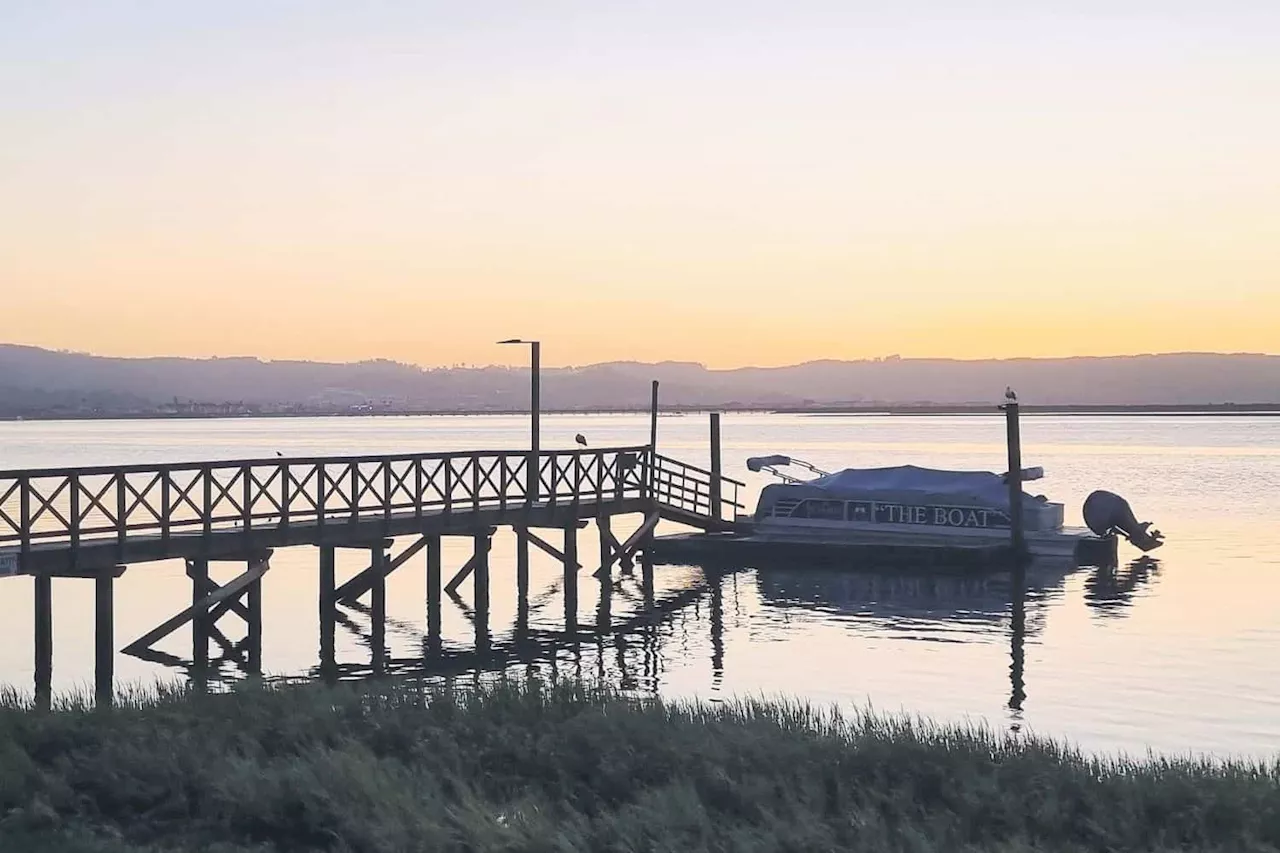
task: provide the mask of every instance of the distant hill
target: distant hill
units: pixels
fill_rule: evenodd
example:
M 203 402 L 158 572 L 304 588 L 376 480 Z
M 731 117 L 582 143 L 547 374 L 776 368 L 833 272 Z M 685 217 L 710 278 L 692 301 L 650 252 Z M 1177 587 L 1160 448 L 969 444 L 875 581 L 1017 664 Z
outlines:
M 665 406 L 779 406 L 934 403 L 939 404 L 989 403 L 999 399 L 1006 385 L 1012 385 L 1026 403 L 1046 405 L 1199 405 L 1229 403 L 1280 403 L 1280 355 L 1183 353 L 1095 358 L 984 360 L 908 359 L 892 358 L 856 361 L 818 361 L 786 367 L 713 370 L 690 362 L 617 362 L 543 370 L 543 406 L 549 409 L 645 407 L 651 379 L 660 379 Z M 113 358 L 0 344 L 0 417 L 47 411 L 134 411 L 185 404 L 234 402 L 268 411 L 289 409 L 319 410 L 368 405 L 384 410 L 458 410 L 519 409 L 528 406 L 528 370 L 495 367 L 429 369 L 383 360 L 344 364 L 231 358 Z

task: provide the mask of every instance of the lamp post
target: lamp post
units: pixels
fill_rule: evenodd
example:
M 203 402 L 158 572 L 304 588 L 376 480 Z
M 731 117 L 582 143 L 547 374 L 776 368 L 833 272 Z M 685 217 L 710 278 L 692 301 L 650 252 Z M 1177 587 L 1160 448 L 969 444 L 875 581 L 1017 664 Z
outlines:
M 539 433 L 540 423 L 540 342 L 520 339 L 510 339 L 497 342 L 501 345 L 529 345 L 531 349 L 531 423 L 530 456 L 527 465 L 527 485 L 526 490 L 528 503 L 531 505 L 537 502 L 539 489 L 540 447 Z

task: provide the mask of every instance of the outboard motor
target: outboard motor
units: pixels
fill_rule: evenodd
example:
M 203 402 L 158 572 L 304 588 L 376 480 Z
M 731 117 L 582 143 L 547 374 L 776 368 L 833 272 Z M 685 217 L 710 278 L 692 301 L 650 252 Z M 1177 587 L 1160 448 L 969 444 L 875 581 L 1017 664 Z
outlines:
M 1158 548 L 1163 544 L 1163 534 L 1158 530 L 1150 530 L 1151 522 L 1138 522 L 1127 501 L 1114 493 L 1098 489 L 1088 496 L 1083 505 L 1083 515 L 1086 524 L 1092 532 L 1099 536 L 1106 536 L 1119 531 L 1131 544 L 1145 552 Z

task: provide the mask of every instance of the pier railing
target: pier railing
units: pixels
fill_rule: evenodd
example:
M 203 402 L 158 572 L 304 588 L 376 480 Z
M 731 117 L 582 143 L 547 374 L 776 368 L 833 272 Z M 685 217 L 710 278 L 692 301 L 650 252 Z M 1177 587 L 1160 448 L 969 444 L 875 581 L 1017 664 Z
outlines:
M 303 525 L 324 526 L 412 516 L 522 507 L 648 498 L 681 511 L 718 520 L 733 517 L 739 483 L 640 447 L 542 452 L 538 460 L 537 496 L 529 502 L 528 451 L 493 451 L 403 454 L 366 457 L 284 458 L 216 462 L 10 471 L 0 472 L 0 547 L 30 548 L 48 544 L 78 545 L 141 536 L 167 537 L 239 530 L 247 531 Z
M 652 498 L 658 503 L 693 515 L 726 521 L 732 521 L 736 510 L 743 506 L 738 502 L 739 490 L 744 484 L 738 481 L 660 454 L 653 454 L 652 487 Z

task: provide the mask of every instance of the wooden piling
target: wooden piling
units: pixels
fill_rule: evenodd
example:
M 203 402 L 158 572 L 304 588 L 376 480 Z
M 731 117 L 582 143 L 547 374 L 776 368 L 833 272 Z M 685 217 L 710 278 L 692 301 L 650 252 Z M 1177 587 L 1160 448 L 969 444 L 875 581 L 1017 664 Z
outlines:
M 434 535 L 429 538 L 426 548 L 427 554 L 426 583 L 428 649 L 433 652 L 439 652 L 442 642 L 441 634 L 442 572 L 442 538 L 438 535 Z
M 711 476 L 709 486 L 709 514 L 717 519 L 721 518 L 721 474 L 722 470 L 721 449 L 720 413 L 712 412 L 709 416 L 710 442 L 710 468 Z
M 517 611 L 516 626 L 517 632 L 523 633 L 528 630 L 529 610 L 529 540 L 526 528 L 516 526 L 517 570 Z
M 34 662 L 35 700 L 38 708 L 47 710 L 51 703 L 52 664 L 53 652 L 52 621 L 52 577 L 46 573 L 34 575 Z
M 1009 491 L 1011 540 L 1015 562 L 1020 564 L 1026 553 L 1025 536 L 1023 528 L 1020 431 L 1019 416 L 1019 406 L 1015 399 L 1001 407 L 1005 410 L 1006 418 L 1007 448 L 1008 461 L 1007 482 Z
M 112 705 L 114 694 L 114 636 L 113 613 L 113 585 L 115 577 L 115 569 L 99 571 L 95 579 L 95 703 L 97 708 L 106 709 Z
M 655 478 L 655 472 L 657 467 L 656 450 L 657 427 L 659 402 L 659 380 L 653 380 L 651 388 L 649 462 L 645 471 L 645 494 L 650 500 L 654 500 Z
M 250 674 L 257 676 L 262 674 L 262 576 L 258 578 L 248 585 L 246 592 L 247 626 L 247 667 Z M 249 561 L 249 568 L 253 568 L 258 559 Z
M 489 563 L 490 535 L 487 531 L 474 533 L 474 587 L 473 591 L 475 620 L 476 644 L 477 651 L 487 650 L 489 635 L 489 608 L 490 602 L 489 579 Z
M 207 595 L 209 575 L 209 560 L 202 558 L 188 560 L 187 570 L 192 582 L 192 606 L 200 608 L 194 612 L 191 622 L 192 628 L 192 655 L 193 667 L 202 679 L 207 671 L 209 663 L 208 650 L 210 637 L 208 612 L 207 607 L 200 606 Z
M 578 590 L 577 535 L 577 525 L 569 525 L 564 528 L 564 556 L 563 571 L 565 631 L 574 634 L 577 630 Z
M 331 545 L 321 545 L 320 550 L 319 575 L 319 615 L 320 657 L 321 669 L 326 675 L 331 674 L 336 666 L 335 649 L 336 617 L 336 595 L 335 548 Z
M 612 547 L 613 540 L 611 532 L 611 521 L 610 516 L 601 514 L 597 519 L 597 525 L 599 536 L 600 566 L 599 575 L 603 578 L 607 579 L 611 577 L 611 568 L 616 556 Z
M 388 557 L 385 548 L 381 543 L 370 551 L 371 565 L 374 569 L 371 579 L 371 624 L 372 666 L 374 674 L 381 674 L 385 671 L 386 655 L 385 633 L 386 627 L 386 588 L 385 565 Z

